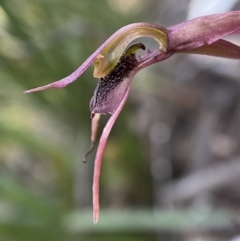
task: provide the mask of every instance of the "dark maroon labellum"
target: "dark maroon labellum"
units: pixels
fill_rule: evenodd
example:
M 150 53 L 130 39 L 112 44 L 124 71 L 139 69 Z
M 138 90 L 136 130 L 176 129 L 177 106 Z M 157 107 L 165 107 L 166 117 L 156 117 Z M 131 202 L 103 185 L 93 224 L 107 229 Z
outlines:
M 139 64 L 134 54 L 129 54 L 131 55 L 124 54 L 119 61 L 113 70 L 110 74 L 100 79 L 95 90 L 92 98 L 90 104 L 90 109 L 92 114 L 96 113 L 105 114 L 112 114 L 117 107 L 119 100 L 122 96 L 123 92 L 120 87 L 119 91 L 116 91 L 117 87 L 123 83 L 125 78 L 129 75 L 132 70 Z

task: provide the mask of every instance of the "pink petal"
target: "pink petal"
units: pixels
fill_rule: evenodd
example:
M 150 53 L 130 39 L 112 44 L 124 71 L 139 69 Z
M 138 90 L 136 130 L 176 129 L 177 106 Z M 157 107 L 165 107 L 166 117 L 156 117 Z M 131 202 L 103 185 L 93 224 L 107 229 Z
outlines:
M 24 91 L 24 93 L 29 93 L 43 90 L 51 88 L 63 88 L 69 84 L 75 81 L 81 74 L 85 72 L 85 71 L 94 61 L 96 57 L 100 52 L 103 45 L 101 47 L 96 50 L 91 56 L 87 58 L 88 59 L 72 73 L 68 76 L 64 78 L 50 84 L 43 86 Z

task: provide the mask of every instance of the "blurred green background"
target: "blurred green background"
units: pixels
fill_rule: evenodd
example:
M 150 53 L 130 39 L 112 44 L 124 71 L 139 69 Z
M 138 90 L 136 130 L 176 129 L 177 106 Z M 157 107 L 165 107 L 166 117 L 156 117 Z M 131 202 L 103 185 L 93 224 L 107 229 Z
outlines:
M 133 22 L 146 22 L 155 23 L 166 27 L 185 20 L 192 11 L 194 1 L 140 0 L 0 0 L 0 204 L 0 241 L 121 240 L 131 241 L 140 240 L 230 240 L 239 237 L 240 231 L 240 184 L 240 134 L 239 61 L 222 60 L 211 58 L 179 55 L 142 71 L 136 76 L 130 97 L 115 125 L 108 142 L 103 164 L 101 182 L 101 211 L 99 224 L 93 225 L 92 220 L 91 190 L 94 154 L 90 156 L 87 164 L 82 164 L 82 157 L 90 142 L 90 120 L 89 103 L 97 82 L 92 75 L 92 67 L 75 82 L 63 89 L 52 89 L 24 96 L 23 91 L 61 79 L 72 72 L 114 32 L 120 27 Z M 156 43 L 147 39 L 142 39 L 149 49 L 156 48 Z M 108 117 L 103 117 L 100 124 L 100 131 L 104 126 Z M 239 2 L 235 1 L 231 8 L 238 9 Z M 231 40 L 239 43 L 240 39 L 236 37 Z

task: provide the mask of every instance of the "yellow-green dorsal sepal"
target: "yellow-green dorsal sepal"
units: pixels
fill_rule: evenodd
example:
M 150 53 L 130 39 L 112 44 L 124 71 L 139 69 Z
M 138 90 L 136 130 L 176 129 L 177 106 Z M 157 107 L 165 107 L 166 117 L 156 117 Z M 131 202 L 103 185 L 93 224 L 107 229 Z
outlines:
M 127 47 L 132 41 L 140 37 L 149 37 L 155 39 L 159 43 L 159 47 L 162 51 L 167 52 L 168 43 L 167 30 L 156 25 L 144 23 L 134 23 L 136 24 L 131 24 L 124 27 L 119 30 L 108 39 L 108 42 L 94 62 L 94 74 L 93 74 L 95 78 L 102 78 L 108 74 L 112 71 Z M 138 46 L 137 47 L 139 50 Z

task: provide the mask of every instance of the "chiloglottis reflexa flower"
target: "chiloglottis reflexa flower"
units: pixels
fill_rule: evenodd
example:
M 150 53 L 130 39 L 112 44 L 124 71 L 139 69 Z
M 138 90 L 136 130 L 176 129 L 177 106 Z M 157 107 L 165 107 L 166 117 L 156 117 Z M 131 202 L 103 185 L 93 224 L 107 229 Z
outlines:
M 104 152 L 108 137 L 111 130 L 126 101 L 129 94 L 133 77 L 140 70 L 150 65 L 164 60 L 177 53 L 197 54 L 236 59 L 240 59 L 240 47 L 222 39 L 224 36 L 240 33 L 240 11 L 234 11 L 226 13 L 216 14 L 200 17 L 166 28 L 157 25 L 145 23 L 135 23 L 125 26 L 117 31 L 110 37 L 81 65 L 72 73 L 68 76 L 60 80 L 44 86 L 25 91 L 24 93 L 29 93 L 50 88 L 63 88 L 77 79 L 90 65 L 94 64 L 94 77 L 100 78 L 90 103 L 90 107 L 92 119 L 92 133 L 91 138 L 93 147 L 96 139 L 98 121 L 101 114 L 110 114 L 111 116 L 103 130 L 99 143 L 95 159 L 93 181 L 93 221 L 97 224 L 99 217 L 99 185 L 101 166 Z M 132 41 L 144 36 L 155 39 L 159 44 L 159 48 L 152 51 L 148 51 L 140 58 L 135 55 L 136 50 L 141 49 L 145 49 L 144 45 L 140 43 L 129 46 Z

